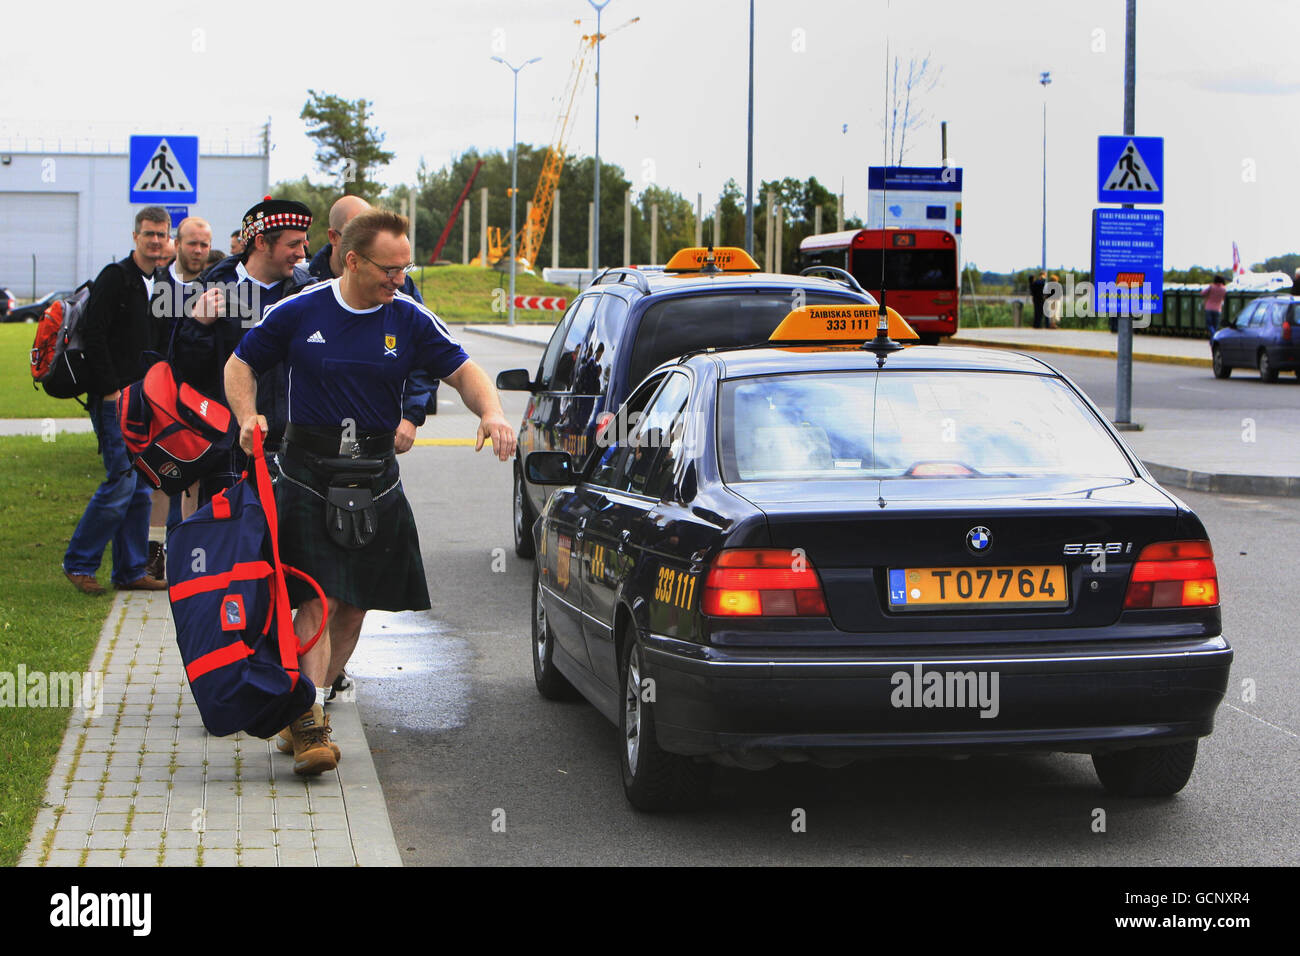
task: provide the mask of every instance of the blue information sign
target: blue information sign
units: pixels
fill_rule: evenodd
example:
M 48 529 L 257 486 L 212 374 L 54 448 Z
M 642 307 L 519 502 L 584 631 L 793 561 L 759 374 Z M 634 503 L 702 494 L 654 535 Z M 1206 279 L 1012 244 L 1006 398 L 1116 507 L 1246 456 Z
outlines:
M 1163 137 L 1113 136 L 1099 136 L 1098 141 L 1098 202 L 1111 203 L 1159 204 L 1164 202 L 1163 186 L 1164 182 Z
M 1094 288 L 1094 309 L 1100 315 L 1146 315 L 1163 310 L 1163 210 L 1099 208 L 1094 210 L 1092 267 Z
M 135 204 L 191 204 L 197 202 L 198 152 L 198 136 L 184 136 L 138 135 L 130 137 L 129 182 L 129 202 Z
M 171 226 L 174 231 L 181 221 L 189 216 L 189 210 L 187 206 L 166 205 L 165 208 L 169 215 L 171 220 Z

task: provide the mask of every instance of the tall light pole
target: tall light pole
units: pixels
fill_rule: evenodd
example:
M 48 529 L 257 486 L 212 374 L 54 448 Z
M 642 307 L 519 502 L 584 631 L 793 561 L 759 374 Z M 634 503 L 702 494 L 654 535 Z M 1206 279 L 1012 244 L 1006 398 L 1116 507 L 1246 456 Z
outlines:
M 1042 109 L 1042 155 L 1043 159 L 1042 178 L 1042 233 L 1041 266 L 1042 271 L 1046 272 L 1046 135 L 1046 87 L 1051 84 L 1050 71 L 1043 71 L 1040 76 L 1040 83 L 1043 87 L 1044 93 Z
M 749 60 L 748 93 L 747 173 L 745 212 L 745 233 L 744 248 L 749 255 L 753 256 L 753 149 L 754 127 L 754 1 L 750 0 L 749 19 Z
M 593 280 L 599 268 L 600 212 L 600 172 L 601 168 L 599 146 L 601 44 L 603 37 L 601 30 L 601 13 L 611 0 L 604 0 L 598 3 L 594 0 L 587 0 L 597 13 L 596 49 L 597 58 L 595 78 L 596 92 L 595 159 L 593 223 L 593 248 L 592 252 Z
M 514 100 L 512 126 L 512 180 L 510 200 L 511 206 L 510 247 L 510 279 L 508 325 L 513 326 L 515 322 L 515 294 L 517 263 L 516 240 L 517 228 L 516 217 L 517 169 L 517 112 L 518 74 L 525 67 L 540 60 L 539 56 L 523 62 L 518 68 L 513 66 L 500 56 L 494 56 L 490 58 L 505 65 L 514 73 Z

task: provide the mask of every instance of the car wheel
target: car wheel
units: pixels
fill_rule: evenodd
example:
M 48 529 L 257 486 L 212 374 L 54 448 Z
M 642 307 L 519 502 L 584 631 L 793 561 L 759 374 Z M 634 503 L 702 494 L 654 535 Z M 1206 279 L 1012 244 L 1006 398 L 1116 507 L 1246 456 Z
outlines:
M 1258 357 L 1258 368 L 1261 380 L 1265 382 L 1275 382 L 1278 376 L 1278 370 L 1268 358 L 1268 354 L 1266 350 L 1261 350 Z
M 555 638 L 547 620 L 541 594 L 541 573 L 538 567 L 534 574 L 534 583 L 532 603 L 532 653 L 535 684 L 541 696 L 549 700 L 575 700 L 580 696 L 574 687 L 554 666 Z
M 514 470 L 513 517 L 515 552 L 519 558 L 530 559 L 534 557 L 535 547 L 532 532 L 536 519 L 526 492 L 520 468 L 517 464 Z
M 630 627 L 625 635 L 621 669 L 624 703 L 620 711 L 619 729 L 621 738 L 620 757 L 623 785 L 627 799 L 637 809 L 647 811 L 691 807 L 702 802 L 708 791 L 712 765 L 662 750 L 658 743 L 655 729 L 653 684 L 643 684 L 643 659 L 640 645 Z
M 1231 375 L 1232 367 L 1228 365 L 1223 357 L 1221 349 L 1217 346 L 1212 348 L 1212 364 L 1214 376 L 1219 379 L 1226 379 Z
M 939 334 L 931 333 L 919 333 L 919 343 L 924 345 L 935 346 L 940 344 L 941 337 Z
M 1189 780 L 1195 763 L 1198 743 L 1193 741 L 1169 745 L 1142 747 L 1116 752 L 1093 755 L 1094 768 L 1105 789 L 1115 795 L 1129 797 L 1149 797 L 1170 796 L 1180 791 Z

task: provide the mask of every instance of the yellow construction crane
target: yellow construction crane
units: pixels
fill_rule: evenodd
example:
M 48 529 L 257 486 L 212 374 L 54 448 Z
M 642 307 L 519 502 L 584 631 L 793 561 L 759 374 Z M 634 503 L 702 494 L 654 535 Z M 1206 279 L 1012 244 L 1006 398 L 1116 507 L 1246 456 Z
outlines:
M 590 34 L 581 36 L 568 80 L 561 98 L 561 109 L 532 200 L 532 205 L 516 238 L 517 262 L 522 268 L 531 269 L 536 260 L 549 220 L 554 196 L 566 157 L 566 144 L 581 92 L 585 86 L 590 55 L 599 42 L 640 19 L 635 17 L 602 34 Z M 493 265 L 509 255 L 508 243 L 503 242 L 500 229 L 492 226 L 489 230 L 488 261 Z M 474 264 L 480 264 L 476 256 Z

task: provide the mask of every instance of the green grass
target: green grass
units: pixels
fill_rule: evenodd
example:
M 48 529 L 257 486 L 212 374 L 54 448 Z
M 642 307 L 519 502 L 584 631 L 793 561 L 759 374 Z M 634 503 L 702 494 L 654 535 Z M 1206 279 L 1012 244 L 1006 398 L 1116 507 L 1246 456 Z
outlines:
M 449 322 L 480 323 L 505 322 L 507 317 L 509 273 L 471 266 L 452 265 L 420 268 L 413 276 L 427 305 L 442 319 Z M 578 292 L 574 288 L 543 282 L 540 277 L 519 273 L 516 277 L 516 295 L 561 296 L 571 300 Z M 552 311 L 516 310 L 516 321 L 554 324 L 561 313 Z
M 19 663 L 29 672 L 85 672 L 112 601 L 112 592 L 97 598 L 76 593 L 61 571 L 61 560 L 68 541 L 103 473 L 93 434 L 62 435 L 49 444 L 36 437 L 0 437 L 0 568 L 5 576 L 0 591 L 0 671 L 16 673 Z M 45 793 L 46 784 L 71 714 L 69 708 L 0 708 L 0 867 L 14 866 L 20 856 Z M 107 586 L 112 571 L 108 554 L 97 578 Z
M 979 303 L 978 307 L 968 299 L 961 302 L 960 319 L 960 328 L 965 329 L 1001 327 L 1012 327 L 1014 323 L 1012 307 L 1010 303 Z M 1078 318 L 1074 317 L 1063 317 L 1061 321 L 1061 329 L 1084 329 L 1107 330 L 1109 326 L 1107 317 Z M 1033 310 L 1027 303 L 1022 315 L 1022 327 L 1033 327 Z
M 86 413 L 76 401 L 51 398 L 40 388 L 34 390 L 30 370 L 30 351 L 36 330 L 36 324 L 20 323 L 0 323 L 0 418 L 38 418 L 83 417 Z

